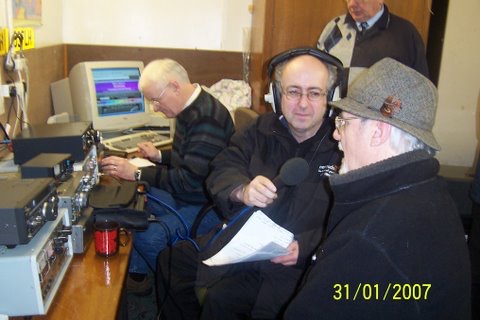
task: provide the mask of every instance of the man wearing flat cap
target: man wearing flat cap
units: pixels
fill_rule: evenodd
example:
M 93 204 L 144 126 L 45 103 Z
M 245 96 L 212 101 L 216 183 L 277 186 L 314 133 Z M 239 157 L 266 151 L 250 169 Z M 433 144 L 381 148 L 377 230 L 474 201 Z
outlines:
M 437 103 L 437 92 L 435 86 L 421 74 L 390 58 L 385 58 L 372 66 L 353 83 L 346 98 L 331 103 L 340 110 L 334 135 L 344 153 L 340 174 L 330 177 L 329 181 L 334 195 L 334 204 L 328 219 L 326 235 L 313 256 L 311 265 L 285 313 L 286 319 L 470 319 L 470 271 L 467 248 L 460 218 L 445 182 L 438 175 L 439 163 L 433 156 L 440 148 L 432 133 Z

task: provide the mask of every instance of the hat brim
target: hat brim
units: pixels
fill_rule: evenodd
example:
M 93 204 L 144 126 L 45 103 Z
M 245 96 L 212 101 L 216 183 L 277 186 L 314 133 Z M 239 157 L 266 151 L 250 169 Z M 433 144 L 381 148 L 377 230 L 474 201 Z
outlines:
M 390 124 L 411 134 L 423 142 L 430 147 L 438 151 L 441 149 L 432 132 L 420 129 L 412 126 L 398 119 L 384 116 L 375 108 L 371 108 L 353 99 L 347 97 L 340 100 L 330 102 L 331 105 L 344 111 L 363 118 L 381 121 Z

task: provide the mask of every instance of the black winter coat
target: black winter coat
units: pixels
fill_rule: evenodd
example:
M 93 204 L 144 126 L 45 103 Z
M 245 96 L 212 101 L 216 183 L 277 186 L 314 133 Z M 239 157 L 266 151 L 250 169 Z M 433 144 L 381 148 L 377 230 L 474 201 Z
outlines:
M 232 202 L 229 197 L 230 193 L 241 184 L 248 183 L 257 175 L 262 175 L 272 180 L 277 176 L 282 165 L 289 159 L 296 157 L 304 158 L 309 164 L 310 171 L 308 177 L 301 183 L 294 187 L 285 187 L 278 190 L 278 197 L 273 204 L 263 210 L 273 221 L 294 233 L 300 245 L 301 257 L 305 258 L 318 243 L 321 235 L 326 213 L 331 203 L 331 193 L 328 189 L 327 182 L 327 177 L 336 172 L 341 160 L 341 154 L 338 150 L 336 141 L 332 138 L 333 130 L 333 124 L 331 119 L 326 119 L 315 136 L 301 143 L 297 142 L 290 133 L 285 123 L 279 119 L 275 113 L 269 113 L 259 117 L 255 124 L 242 131 L 236 132 L 232 137 L 228 148 L 222 151 L 211 163 L 212 171 L 207 180 L 207 187 L 215 203 L 220 209 L 221 214 L 228 220 L 234 217 L 245 205 Z M 313 211 L 304 209 L 315 198 Z
M 285 319 L 470 319 L 470 267 L 465 238 L 459 215 L 444 180 L 437 176 L 439 166 L 438 161 L 422 151 L 412 151 L 342 175 L 337 175 L 330 178 L 335 200 L 328 222 L 326 238 L 316 253 L 316 262 L 303 280 L 303 286 L 286 311 Z
M 241 277 L 243 273 L 253 274 L 259 279 L 258 288 L 253 298 L 255 302 L 250 315 L 256 318 L 271 318 L 276 317 L 294 292 L 298 282 L 305 269 L 305 263 L 321 239 L 326 215 L 332 202 L 332 196 L 327 187 L 328 176 L 336 172 L 341 160 L 341 155 L 333 138 L 333 121 L 326 119 L 315 136 L 301 143 L 297 142 L 289 132 L 288 127 L 273 112 L 259 117 L 254 125 L 236 133 L 231 138 L 229 147 L 220 153 L 212 163 L 212 172 L 207 180 L 207 188 L 226 219 L 232 219 L 245 206 L 230 201 L 229 196 L 232 191 L 241 184 L 247 183 L 257 175 L 263 175 L 272 180 L 277 176 L 280 168 L 289 159 L 295 157 L 304 158 L 309 164 L 310 172 L 305 180 L 296 186 L 282 188 L 277 191 L 278 197 L 273 204 L 261 210 L 274 221 L 293 233 L 299 244 L 300 251 L 297 265 L 289 267 L 267 261 L 262 261 L 210 268 L 206 271 L 207 277 L 196 279 L 205 286 L 209 285 L 210 277 L 215 270 L 222 269 L 221 273 Z M 200 273 L 202 276 L 204 267 L 200 265 Z

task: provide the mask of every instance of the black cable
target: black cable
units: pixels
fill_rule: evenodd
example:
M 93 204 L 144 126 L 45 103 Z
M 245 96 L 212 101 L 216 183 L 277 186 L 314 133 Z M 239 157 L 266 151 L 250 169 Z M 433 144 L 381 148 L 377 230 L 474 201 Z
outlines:
M 170 229 L 166 226 L 165 222 L 156 219 L 152 219 L 148 221 L 151 223 L 157 223 L 161 225 L 165 232 L 167 237 L 167 247 L 171 246 L 170 242 L 172 237 L 171 232 L 170 234 Z M 145 262 L 147 266 L 151 271 L 153 273 L 155 273 L 155 268 L 149 264 L 148 260 L 140 250 L 139 251 L 135 244 L 135 241 L 133 241 L 133 246 L 136 251 L 141 257 Z
M 0 123 L 0 127 L 4 134 L 4 139 L 6 140 L 10 140 L 10 138 L 5 128 L 2 123 Z
M 18 40 L 19 42 L 20 53 L 22 57 L 24 56 L 23 51 L 23 34 L 19 32 L 13 32 L 11 42 L 4 61 L 4 69 L 8 72 L 6 73 L 11 72 L 15 70 L 14 47 L 15 41 Z
M 190 241 L 195 247 L 199 252 L 200 250 L 198 245 L 194 240 L 190 238 L 188 226 L 187 226 L 185 221 L 183 220 L 178 212 L 170 206 L 157 198 L 149 195 L 146 195 L 151 199 L 162 205 L 170 211 L 180 220 L 183 225 L 185 229 L 187 234 L 183 237 L 178 229 L 176 231 L 176 238 L 174 239 L 170 230 L 166 223 L 160 220 L 156 219 L 150 219 L 149 222 L 152 223 L 157 223 L 161 225 L 165 232 L 167 239 L 167 247 L 172 247 L 178 239 Z M 153 265 L 152 267 L 142 252 L 136 247 L 134 242 L 133 246 L 136 251 L 146 263 L 149 269 L 155 274 L 155 269 Z
M 11 122 L 10 121 L 10 119 L 13 107 L 14 107 L 14 101 L 12 98 L 11 101 L 9 108 L 8 106 L 7 118 L 6 119 L 7 123 Z
M 185 230 L 186 236 L 189 236 L 190 232 L 190 231 L 186 222 L 185 221 L 178 212 L 178 211 L 171 206 L 159 199 L 155 197 L 150 194 L 146 194 L 148 198 L 153 200 L 167 209 L 168 209 L 168 211 L 172 213 L 176 216 L 183 226 Z
M 161 319 L 162 312 L 167 302 L 168 297 L 171 296 L 172 267 L 173 265 L 173 244 L 167 248 L 168 259 L 167 266 L 166 270 L 161 270 L 166 272 L 161 274 L 157 274 L 156 277 L 162 277 L 163 275 L 162 283 L 164 286 L 164 296 L 160 298 L 158 289 L 156 293 L 158 307 L 156 319 Z M 174 306 L 178 311 L 178 315 L 180 316 L 182 320 L 188 320 L 190 319 L 185 319 L 182 310 L 181 306 L 172 298 L 172 302 Z M 193 240 L 194 247 L 198 248 L 198 246 Z M 158 278 L 157 283 L 161 281 Z
M 178 238 L 174 241 L 170 241 L 171 245 L 173 245 L 178 239 L 191 241 L 190 242 L 196 247 L 198 251 L 200 251 L 199 247 L 195 240 L 191 238 L 190 230 L 187 224 L 178 211 L 171 206 L 159 199 L 155 197 L 150 194 L 147 194 L 147 197 L 155 201 L 159 204 L 166 208 L 170 213 L 174 214 L 175 218 L 176 216 L 183 226 L 185 230 L 185 236 L 184 236 L 180 233 L 179 229 L 176 230 L 176 234 Z
M 152 219 L 148 221 L 151 223 L 157 223 L 161 225 L 165 232 L 167 239 L 167 249 L 169 253 L 168 272 L 167 270 L 168 275 L 165 293 L 165 297 L 161 299 L 158 295 L 157 289 L 155 293 L 157 299 L 158 305 L 157 318 L 158 318 L 164 305 L 165 304 L 170 290 L 171 274 L 171 269 L 172 261 L 171 257 L 172 255 L 173 245 L 176 241 L 176 238 L 173 242 L 173 238 L 169 228 L 168 227 L 165 222 L 156 219 Z M 133 242 L 133 246 L 136 251 L 141 257 L 145 262 L 148 267 L 155 276 L 155 280 L 159 275 L 157 275 L 153 266 L 151 266 L 148 260 L 135 245 L 135 242 Z
M 14 107 L 14 102 L 15 104 L 13 97 L 12 97 L 10 105 L 8 108 L 7 118 L 6 123 L 9 123 L 10 121 L 12 111 L 12 109 L 15 115 L 15 119 L 18 119 L 20 122 L 20 131 L 22 128 L 22 124 L 25 124 L 30 125 L 29 123 L 23 120 L 23 118 L 20 118 L 18 114 L 16 109 Z
M 167 237 L 167 248 L 168 252 L 167 279 L 165 290 L 165 295 L 163 298 L 159 296 L 156 289 L 156 295 L 158 308 L 157 315 L 157 319 L 160 319 L 161 312 L 167 300 L 168 296 L 170 292 L 171 280 L 172 260 L 172 256 L 173 246 L 179 239 L 182 240 L 189 241 L 195 247 L 197 251 L 201 251 L 199 247 L 195 240 L 190 237 L 190 231 L 186 222 L 181 216 L 179 212 L 169 205 L 165 203 L 159 199 L 155 197 L 150 194 L 146 194 L 148 198 L 156 202 L 165 208 L 171 213 L 179 219 L 185 230 L 185 235 L 182 235 L 178 227 L 175 232 L 176 236 L 175 240 L 172 236 L 171 232 L 166 223 L 162 221 L 157 219 L 152 219 L 148 221 L 151 223 L 159 223 L 164 230 Z M 156 277 L 158 277 L 153 266 L 152 267 L 146 258 L 138 249 L 135 245 L 135 242 L 133 242 L 133 246 L 136 251 L 142 258 L 146 263 L 148 267 Z
M 14 110 L 16 119 L 18 119 L 20 122 L 20 130 L 22 130 L 23 126 L 23 124 L 30 126 L 30 123 L 24 120 L 24 116 L 23 111 L 20 117 L 16 110 L 17 109 L 13 108 L 14 100 L 12 96 L 12 103 L 11 101 L 10 109 L 12 109 Z M 20 103 L 16 103 L 19 105 L 20 107 Z M 9 119 L 8 117 L 7 119 Z
M 14 102 L 12 98 L 12 100 L 9 106 L 8 105 L 8 110 L 6 118 L 6 124 L 9 124 L 11 115 L 12 108 L 13 110 Z M 7 140 L 11 140 L 9 135 L 5 128 L 5 126 L 1 123 L 0 122 L 1 129 L 5 136 L 6 141 Z M 16 110 L 15 113 L 16 115 Z
M 199 247 L 191 237 L 190 239 L 188 226 L 181 216 L 174 208 L 155 197 L 148 194 L 147 195 L 148 198 L 156 202 L 166 208 L 170 212 L 174 214 L 180 221 L 185 229 L 187 235 L 183 236 L 180 234 L 178 228 L 176 231 L 176 236 L 179 238 L 174 239 L 170 230 L 166 223 L 160 220 L 156 219 L 149 219 L 149 223 L 158 223 L 164 229 L 167 240 L 167 247 L 171 247 L 178 239 L 187 240 L 191 241 L 197 249 Z M 134 241 L 133 246 L 136 251 L 146 263 L 147 267 L 155 274 L 155 268 L 149 263 L 144 254 L 141 253 L 136 246 Z
M 158 306 L 157 315 L 157 319 L 160 319 L 160 316 L 169 294 L 170 293 L 171 279 L 172 256 L 173 246 L 170 246 L 167 248 L 168 252 L 168 256 L 167 273 L 168 274 L 164 276 L 167 278 L 167 282 L 165 285 L 165 293 L 164 298 L 160 299 L 162 297 L 158 296 L 158 290 L 157 292 Z
M 6 70 L 6 74 L 9 80 L 7 83 L 14 83 L 16 82 L 12 75 L 11 75 L 16 68 L 15 65 L 15 42 L 18 41 L 19 43 L 19 50 L 18 55 L 22 58 L 24 58 L 23 46 L 24 36 L 21 32 L 13 31 L 11 42 L 8 49 L 4 62 L 4 69 Z M 15 113 L 15 118 L 19 120 L 20 126 L 19 130 L 21 131 L 24 126 L 25 125 L 29 126 L 30 125 L 26 120 L 25 122 L 25 117 L 20 117 L 15 108 L 14 107 L 14 98 L 18 95 L 10 93 L 11 102 L 8 108 L 6 123 L 10 123 L 12 110 L 13 109 Z M 3 132 L 6 133 L 6 131 L 2 128 Z M 24 92 L 26 92 L 26 88 L 24 88 Z M 14 135 L 17 132 L 13 132 Z M 23 85 L 25 86 L 25 82 Z

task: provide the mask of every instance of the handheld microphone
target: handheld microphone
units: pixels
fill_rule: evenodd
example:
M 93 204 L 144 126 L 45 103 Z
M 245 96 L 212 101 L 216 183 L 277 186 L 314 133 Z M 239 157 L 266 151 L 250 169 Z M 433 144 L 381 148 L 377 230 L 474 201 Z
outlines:
M 272 181 L 278 190 L 286 186 L 294 186 L 298 184 L 304 180 L 307 176 L 309 171 L 309 166 L 306 160 L 302 158 L 296 157 L 288 160 L 281 166 L 279 173 Z M 230 223 L 234 223 L 237 219 L 252 208 L 256 208 L 253 206 L 244 206 L 239 212 L 231 221 Z
M 245 206 L 243 209 L 238 212 L 234 218 L 227 223 L 209 240 L 204 248 L 200 253 L 201 260 L 207 259 L 218 253 L 238 232 L 248 220 L 253 213 L 256 207 Z M 293 186 L 298 184 L 306 178 L 309 172 L 309 164 L 302 158 L 295 157 L 288 160 L 281 166 L 279 173 L 272 181 L 277 188 L 278 189 L 287 186 Z
M 288 160 L 283 164 L 278 175 L 272 180 L 273 184 L 277 187 L 277 190 L 285 186 L 294 186 L 298 184 L 304 180 L 307 176 L 309 171 L 309 167 L 307 162 L 302 158 L 296 157 Z

